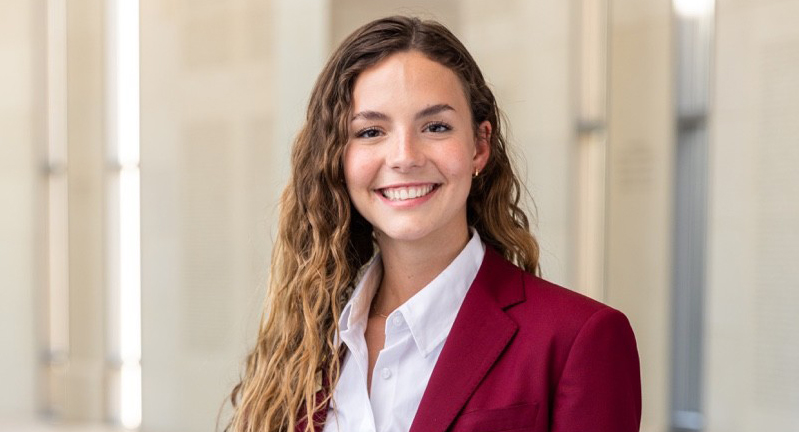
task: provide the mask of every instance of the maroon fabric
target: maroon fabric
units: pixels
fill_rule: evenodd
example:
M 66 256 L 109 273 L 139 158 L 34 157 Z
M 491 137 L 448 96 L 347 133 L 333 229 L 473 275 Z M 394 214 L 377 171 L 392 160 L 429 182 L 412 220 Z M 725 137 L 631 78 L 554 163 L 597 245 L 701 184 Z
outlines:
M 329 377 L 327 376 L 326 369 L 321 370 L 321 389 L 315 395 L 315 400 L 316 404 L 321 404 L 320 409 L 314 413 L 312 417 L 315 431 L 321 431 L 325 423 L 327 411 L 330 401 L 330 399 L 323 404 L 322 403 L 327 395 L 326 389 L 329 387 Z M 299 432 L 304 431 L 308 423 L 308 419 L 304 405 L 300 410 L 297 425 L 294 431 Z
M 485 258 L 459 312 L 429 381 L 410 432 L 478 431 L 583 432 L 630 432 L 639 430 L 641 410 L 641 391 L 639 361 L 634 335 L 628 320 L 621 312 L 574 292 L 525 273 L 507 261 L 491 248 L 487 248 Z M 319 412 L 317 430 L 321 432 L 326 412 Z

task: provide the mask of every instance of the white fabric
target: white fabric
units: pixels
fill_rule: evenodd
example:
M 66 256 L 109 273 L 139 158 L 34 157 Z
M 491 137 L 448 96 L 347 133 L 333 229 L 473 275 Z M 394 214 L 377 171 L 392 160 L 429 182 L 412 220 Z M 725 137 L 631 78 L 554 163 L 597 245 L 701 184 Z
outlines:
M 389 315 L 386 322 L 384 347 L 378 355 L 371 381 L 371 397 L 367 390 L 368 351 L 364 335 L 371 303 L 382 277 L 382 265 L 379 255 L 370 263 L 343 311 L 339 323 L 341 342 L 345 343 L 349 351 L 344 360 L 341 373 L 327 416 L 324 432 L 352 431 L 373 432 L 397 432 L 409 430 L 434 367 L 463 300 L 476 275 L 484 257 L 485 248 L 475 230 L 466 246 L 447 268 L 425 287 Z

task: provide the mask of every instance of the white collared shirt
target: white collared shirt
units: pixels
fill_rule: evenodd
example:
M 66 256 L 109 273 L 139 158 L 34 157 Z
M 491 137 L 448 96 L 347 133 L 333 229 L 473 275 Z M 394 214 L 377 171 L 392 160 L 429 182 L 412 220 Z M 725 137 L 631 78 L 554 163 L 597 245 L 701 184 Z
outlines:
M 342 364 L 341 374 L 333 395 L 333 400 L 328 410 L 324 432 L 352 431 L 375 432 L 396 432 L 409 430 L 434 367 L 465 296 L 475 278 L 485 253 L 485 248 L 475 230 L 472 237 L 460 254 L 431 282 L 388 316 L 385 329 L 385 343 L 377 358 L 371 381 L 371 393 L 367 392 L 368 353 L 364 333 L 366 328 L 370 306 L 382 277 L 382 264 L 379 255 L 370 263 L 344 309 L 339 321 L 340 337 L 349 350 Z

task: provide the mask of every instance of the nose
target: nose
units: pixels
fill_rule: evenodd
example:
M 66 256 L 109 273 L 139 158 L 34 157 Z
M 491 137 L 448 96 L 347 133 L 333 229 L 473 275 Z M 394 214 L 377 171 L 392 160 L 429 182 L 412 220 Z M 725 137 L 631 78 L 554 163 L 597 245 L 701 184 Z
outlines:
M 395 135 L 394 139 L 389 144 L 388 153 L 386 157 L 386 164 L 393 169 L 403 172 L 407 172 L 414 168 L 422 166 L 425 161 L 425 156 L 421 141 L 410 131 L 406 131 Z

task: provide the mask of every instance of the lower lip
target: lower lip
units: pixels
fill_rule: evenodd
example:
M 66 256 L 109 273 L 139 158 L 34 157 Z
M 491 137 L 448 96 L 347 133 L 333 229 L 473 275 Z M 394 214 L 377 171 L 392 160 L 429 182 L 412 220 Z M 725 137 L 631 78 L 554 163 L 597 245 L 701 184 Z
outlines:
M 436 185 L 430 192 L 423 196 L 415 198 L 403 200 L 399 200 L 393 201 L 386 197 L 379 191 L 375 191 L 378 197 L 386 204 L 394 208 L 399 208 L 403 209 L 415 207 L 420 205 L 424 203 L 430 199 L 438 190 L 440 186 Z

